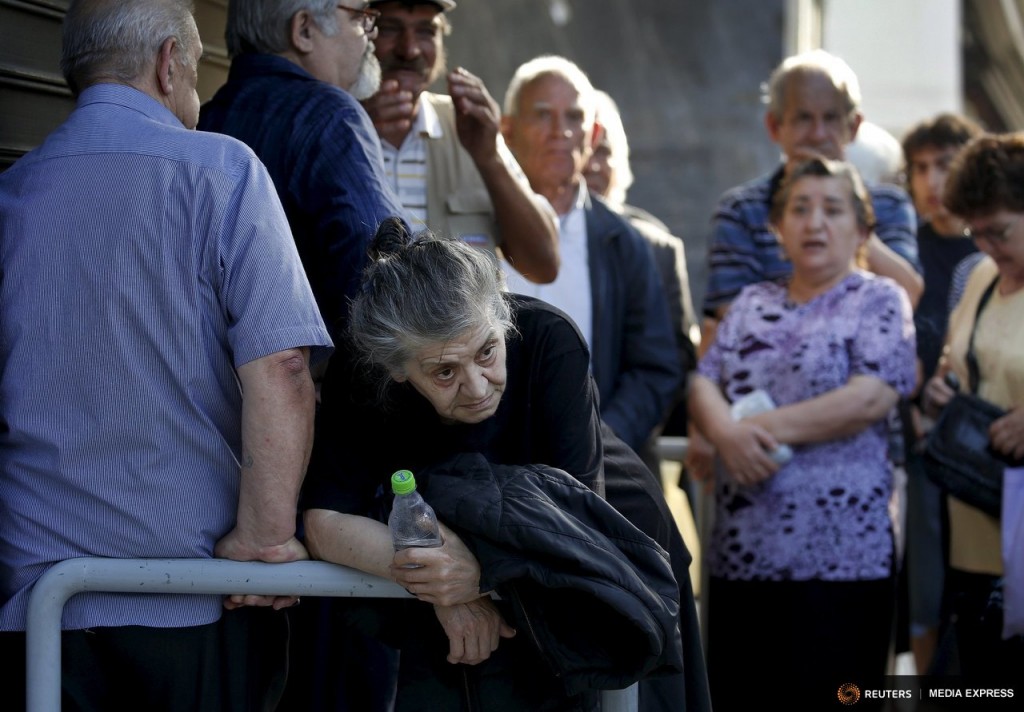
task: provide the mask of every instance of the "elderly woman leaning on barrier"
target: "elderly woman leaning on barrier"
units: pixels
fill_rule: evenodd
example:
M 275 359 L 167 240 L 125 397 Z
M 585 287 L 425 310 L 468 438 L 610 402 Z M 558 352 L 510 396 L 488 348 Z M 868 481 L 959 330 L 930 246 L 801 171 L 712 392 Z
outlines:
M 708 639 L 708 663 L 713 703 L 717 709 L 740 709 L 748 691 L 736 680 L 763 680 L 780 683 L 824 701 L 844 679 L 881 684 L 886 667 L 895 594 L 893 532 L 888 511 L 893 479 L 887 455 L 887 415 L 915 383 L 914 331 L 907 297 L 893 281 L 860 270 L 858 260 L 873 225 L 872 208 L 860 178 L 849 164 L 813 158 L 792 167 L 773 203 L 771 218 L 782 249 L 793 265 L 793 276 L 784 284 L 765 282 L 747 287 L 726 315 L 712 347 L 702 359 L 690 393 L 690 414 L 720 453 L 714 524 L 707 564 L 710 568 Z M 777 408 L 738 420 L 730 406 L 757 389 L 766 392 Z
M 664 551 L 600 498 L 609 453 L 627 453 L 642 471 L 641 461 L 601 425 L 585 342 L 567 316 L 543 302 L 503 292 L 500 271 L 492 257 L 456 239 L 421 233 L 413 238 L 397 220 L 383 223 L 371 248 L 371 262 L 351 311 L 352 363 L 335 365 L 325 384 L 313 460 L 303 497 L 307 543 L 313 555 L 396 580 L 425 603 L 413 602 L 404 639 L 390 640 L 401 648 L 397 708 L 456 709 L 461 695 L 482 696 L 490 709 L 591 709 L 597 698 L 594 689 L 624 687 L 628 677 L 681 671 L 678 616 L 683 583 L 677 584 Z M 411 469 L 444 525 L 444 547 L 393 551 L 385 520 L 390 498 L 382 489 L 396 469 Z M 658 641 L 646 654 L 623 654 L 599 640 L 576 644 L 574 639 L 613 630 L 617 612 L 589 604 L 596 561 L 604 561 L 637 585 L 626 598 L 647 601 L 639 617 L 653 624 L 638 637 Z M 530 630 L 522 615 L 539 599 L 550 604 L 554 580 L 568 582 L 565 616 L 548 614 Z M 520 602 L 521 587 L 502 588 L 495 580 L 516 567 L 536 584 Z M 649 497 L 640 496 L 647 518 L 672 518 Z M 675 529 L 682 553 L 675 557 L 689 592 L 688 555 Z M 572 608 L 595 613 L 581 625 L 570 624 Z M 700 649 L 687 668 L 704 673 Z M 528 508 L 510 499 L 510 493 L 533 497 Z M 622 538 L 623 546 L 604 536 L 613 528 Z M 621 651 L 640 648 L 631 639 Z M 681 606 L 693 606 L 692 592 Z M 493 587 L 501 600 L 486 595 Z M 659 544 L 673 549 L 667 536 Z

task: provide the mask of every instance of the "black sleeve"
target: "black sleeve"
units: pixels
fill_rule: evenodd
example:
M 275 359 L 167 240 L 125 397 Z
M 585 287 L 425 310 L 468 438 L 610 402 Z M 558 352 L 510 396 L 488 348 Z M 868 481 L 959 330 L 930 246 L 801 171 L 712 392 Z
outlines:
M 379 470 L 387 465 L 373 463 L 374 454 L 383 451 L 381 442 L 388 427 L 375 399 L 371 385 L 350 355 L 350 348 L 344 345 L 333 355 L 322 385 L 320 401 L 316 416 L 314 440 L 310 463 L 300 496 L 299 510 L 319 508 L 354 514 L 372 515 L 380 484 L 385 479 Z
M 593 490 L 603 495 L 601 423 L 598 406 L 597 388 L 589 369 L 589 349 L 575 325 L 563 314 L 552 308 L 543 309 L 521 320 L 524 354 L 529 363 L 530 419 L 535 446 L 533 456 L 534 462 L 559 468 L 569 473 Z

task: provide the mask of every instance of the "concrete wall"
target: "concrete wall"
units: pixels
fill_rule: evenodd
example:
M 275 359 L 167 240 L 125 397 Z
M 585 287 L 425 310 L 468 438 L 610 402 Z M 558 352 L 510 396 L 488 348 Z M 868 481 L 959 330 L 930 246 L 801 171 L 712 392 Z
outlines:
M 74 103 L 59 70 L 61 24 L 67 4 L 65 0 L 46 1 L 40 0 L 0 0 L 0 172 L 41 142 L 45 136 L 62 122 L 74 107 Z
M 516 0 L 461 0 L 451 17 L 455 29 L 448 41 L 450 66 L 461 64 L 482 77 L 499 102 L 516 66 L 541 53 L 559 53 L 577 62 L 589 73 L 595 85 L 609 92 L 619 104 L 630 140 L 635 183 L 629 201 L 653 212 L 686 241 L 693 295 L 698 304 L 704 288 L 708 219 L 718 196 L 724 189 L 769 169 L 778 157 L 762 129 L 758 87 L 782 56 L 784 0 Z M 69 111 L 73 103 L 56 70 L 60 21 L 66 0 L 0 0 L 0 83 L 0 169 L 41 140 Z M 226 0 L 197 0 L 196 16 L 207 53 L 200 71 L 200 96 L 207 99 L 226 78 L 227 65 L 222 38 Z
M 451 16 L 454 31 L 448 42 L 450 65 L 461 64 L 482 77 L 499 102 L 515 66 L 541 53 L 559 53 L 577 62 L 619 103 L 631 145 L 635 183 L 628 200 L 662 218 L 686 243 L 693 295 L 698 304 L 704 290 L 708 218 L 721 191 L 773 167 L 778 154 L 764 133 L 758 87 L 783 55 L 783 38 L 805 19 L 825 47 L 847 58 L 862 80 L 867 116 L 897 135 L 912 121 L 942 110 L 959 110 L 962 104 L 961 55 L 961 0 L 721 0 L 461 0 Z M 61 15 L 67 0 L 0 0 L 0 105 L 0 170 L 34 145 L 67 114 L 73 104 L 56 68 Z M 222 42 L 226 0 L 196 0 L 197 19 L 207 52 L 200 73 L 200 94 L 205 100 L 225 80 L 228 65 Z
M 944 111 L 964 112 L 963 89 L 963 58 L 961 50 L 961 0 L 825 0 L 822 46 L 846 59 L 858 76 L 864 97 L 863 108 L 866 116 L 898 137 L 914 123 Z
M 482 78 L 500 103 L 509 79 L 519 64 L 542 53 L 562 54 L 582 66 L 596 86 L 610 93 L 619 105 L 630 142 L 632 166 L 636 179 L 628 201 L 655 213 L 686 242 L 693 295 L 698 304 L 704 288 L 708 218 L 721 191 L 770 169 L 778 157 L 763 128 L 759 86 L 782 57 L 783 0 L 727 0 L 715 3 L 698 0 L 461 0 L 451 15 L 453 34 L 448 38 L 449 66 L 462 65 Z M 560 26 L 552 17 L 551 6 L 568 8 L 569 20 Z

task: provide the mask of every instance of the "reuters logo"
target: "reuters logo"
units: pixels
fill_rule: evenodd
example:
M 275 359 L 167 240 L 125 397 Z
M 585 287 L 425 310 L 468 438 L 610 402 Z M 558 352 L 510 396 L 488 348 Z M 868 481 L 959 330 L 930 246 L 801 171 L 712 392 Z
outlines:
M 856 704 L 861 699 L 861 692 L 858 686 L 852 683 L 845 683 L 838 688 L 837 696 L 840 703 L 848 706 Z

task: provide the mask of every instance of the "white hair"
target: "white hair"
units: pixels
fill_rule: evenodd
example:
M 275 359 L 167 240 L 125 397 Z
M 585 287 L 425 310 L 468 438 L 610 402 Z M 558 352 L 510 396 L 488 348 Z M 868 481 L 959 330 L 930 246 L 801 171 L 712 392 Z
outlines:
M 605 91 L 595 90 L 596 121 L 604 132 L 604 137 L 608 144 L 609 150 L 614 162 L 609 183 L 607 199 L 614 205 L 624 205 L 627 193 L 634 181 L 629 158 L 629 144 L 617 104 Z
M 305 10 L 312 15 L 317 26 L 326 36 L 334 36 L 339 30 L 336 11 L 338 4 L 336 0 L 229 0 L 225 36 L 228 52 L 233 57 L 243 53 L 281 54 L 290 48 L 290 22 L 296 13 Z
M 102 81 L 114 81 L 128 85 L 136 81 L 167 39 L 172 37 L 178 42 L 178 63 L 187 67 L 193 65 L 193 42 L 198 38 L 190 0 L 134 0 L 128 3 L 121 0 L 74 0 L 64 18 L 60 67 L 72 91 L 76 95 L 89 86 Z
M 594 121 L 595 107 L 595 91 L 592 84 L 586 74 L 579 66 L 564 57 L 553 55 L 542 55 L 521 65 L 514 74 L 505 93 L 503 108 L 504 113 L 509 116 L 517 116 L 519 111 L 519 97 L 523 88 L 544 76 L 557 76 L 567 81 L 578 92 L 580 103 L 584 110 L 586 126 Z
M 821 49 L 816 49 L 788 57 L 773 71 L 764 89 L 764 101 L 768 106 L 768 111 L 777 118 L 781 119 L 785 111 L 784 103 L 788 81 L 793 77 L 811 74 L 818 74 L 828 78 L 838 93 L 843 97 L 848 116 L 858 111 L 861 103 L 861 93 L 857 77 L 850 66 L 841 58 Z

